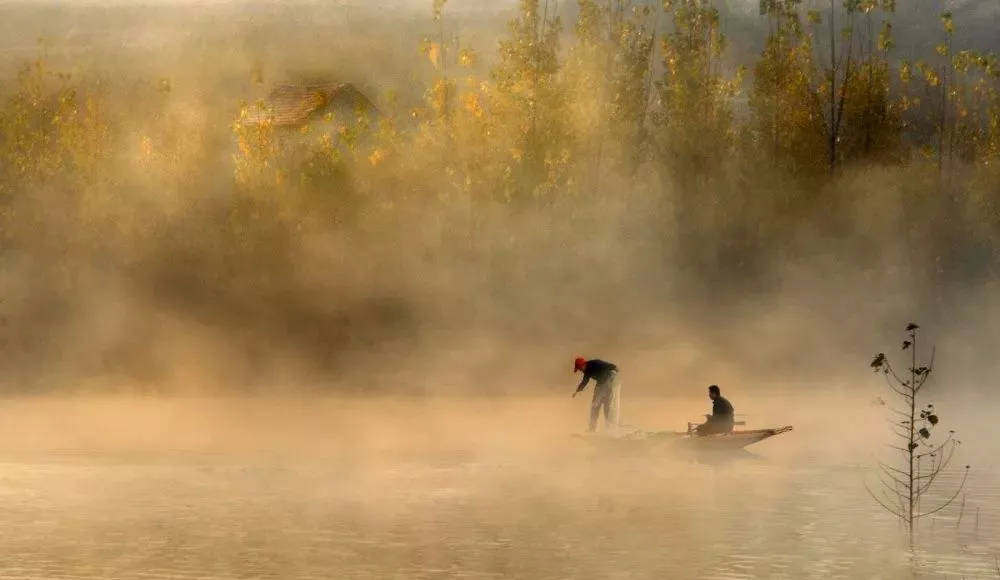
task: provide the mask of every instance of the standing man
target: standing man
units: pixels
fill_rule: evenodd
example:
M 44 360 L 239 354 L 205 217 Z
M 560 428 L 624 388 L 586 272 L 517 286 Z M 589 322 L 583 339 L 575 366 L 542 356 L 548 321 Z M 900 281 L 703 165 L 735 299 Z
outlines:
M 732 405 L 726 398 L 722 397 L 718 385 L 712 385 L 708 387 L 709 398 L 713 403 L 711 415 L 706 415 L 707 422 L 698 427 L 697 431 L 699 435 L 706 435 L 718 433 L 728 433 L 732 431 L 734 426 L 734 409 Z
M 591 378 L 595 381 L 588 432 L 595 432 L 597 421 L 602 408 L 604 412 L 606 426 L 617 427 L 619 422 L 619 386 L 617 378 L 618 369 L 615 364 L 598 359 L 587 360 L 581 357 L 577 357 L 574 364 L 574 372 L 582 372 L 583 376 L 573 396 L 584 390 Z

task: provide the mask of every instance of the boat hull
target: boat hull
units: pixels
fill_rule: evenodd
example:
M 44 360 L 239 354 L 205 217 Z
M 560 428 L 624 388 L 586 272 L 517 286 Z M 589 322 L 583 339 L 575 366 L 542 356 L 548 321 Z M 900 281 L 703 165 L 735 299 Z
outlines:
M 721 449 L 726 450 L 741 449 L 763 440 L 792 430 L 792 426 L 784 426 L 775 428 L 751 430 L 741 430 L 724 433 L 705 435 L 699 435 L 692 433 L 670 433 L 672 437 L 681 439 L 688 444 L 708 449 Z
M 588 439 L 625 444 L 635 444 L 639 443 L 652 444 L 662 443 L 671 444 L 679 444 L 706 450 L 738 450 L 761 441 L 792 430 L 792 426 L 783 426 L 774 428 L 751 430 L 742 430 L 725 433 L 706 435 L 699 435 L 689 432 L 675 432 L 671 431 L 649 432 L 638 430 L 621 430 L 617 432 L 593 434 L 589 435 Z

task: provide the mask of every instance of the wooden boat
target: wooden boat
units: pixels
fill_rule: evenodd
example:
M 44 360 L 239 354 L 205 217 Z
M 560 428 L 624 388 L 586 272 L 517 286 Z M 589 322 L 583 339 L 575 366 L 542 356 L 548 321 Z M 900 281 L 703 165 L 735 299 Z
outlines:
M 765 439 L 793 430 L 790 425 L 764 429 L 746 430 L 737 430 L 727 433 L 704 435 L 698 435 L 690 423 L 687 432 L 666 431 L 645 431 L 635 428 L 625 427 L 609 432 L 587 434 L 586 438 L 611 443 L 634 444 L 638 442 L 648 445 L 665 444 L 680 444 L 690 446 L 699 450 L 711 450 L 728 451 L 739 450 Z
M 793 430 L 791 425 L 772 428 L 749 430 L 736 430 L 726 433 L 699 435 L 691 428 L 686 432 L 653 432 L 648 434 L 646 438 L 655 439 L 677 440 L 706 449 L 734 450 L 743 448 L 768 438 Z

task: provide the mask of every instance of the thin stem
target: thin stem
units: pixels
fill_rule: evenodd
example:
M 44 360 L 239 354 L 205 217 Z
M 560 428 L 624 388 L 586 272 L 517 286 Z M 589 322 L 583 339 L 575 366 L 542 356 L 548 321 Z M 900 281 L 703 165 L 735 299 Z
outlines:
M 949 506 L 958 496 L 963 490 L 967 480 L 969 472 L 969 468 L 966 468 L 963 478 L 956 492 L 944 503 L 938 507 L 928 512 L 917 514 L 916 517 L 924 517 L 938 512 Z
M 886 477 L 887 477 L 896 484 L 905 485 L 905 482 L 901 479 L 894 476 L 887 470 L 886 466 L 880 464 L 880 468 L 885 472 Z M 889 485 L 885 487 L 890 487 Z
M 913 530 L 915 496 L 914 491 L 914 444 L 916 405 L 915 396 L 910 398 L 909 436 L 908 455 L 909 465 L 908 469 L 909 473 L 908 494 L 908 521 L 911 538 Z M 915 384 L 916 352 L 917 347 L 916 334 L 914 330 L 910 335 L 911 341 L 911 387 Z
M 905 514 L 897 511 L 891 508 L 874 494 L 869 487 L 865 483 L 865 490 L 872 498 L 875 501 L 884 509 L 891 514 L 896 516 L 902 519 L 905 519 Z

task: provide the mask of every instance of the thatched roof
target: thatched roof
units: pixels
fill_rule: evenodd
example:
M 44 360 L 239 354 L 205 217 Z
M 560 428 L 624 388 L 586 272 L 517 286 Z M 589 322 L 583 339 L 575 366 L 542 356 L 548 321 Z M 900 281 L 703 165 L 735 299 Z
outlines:
M 276 86 L 262 103 L 250 107 L 243 121 L 249 124 L 259 124 L 269 120 L 276 126 L 298 126 L 304 124 L 315 114 L 332 108 L 358 110 L 377 113 L 377 109 L 366 96 L 349 83 L 320 83 L 300 85 L 286 84 Z

